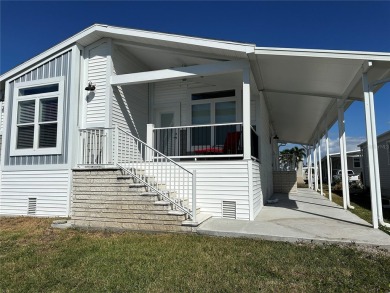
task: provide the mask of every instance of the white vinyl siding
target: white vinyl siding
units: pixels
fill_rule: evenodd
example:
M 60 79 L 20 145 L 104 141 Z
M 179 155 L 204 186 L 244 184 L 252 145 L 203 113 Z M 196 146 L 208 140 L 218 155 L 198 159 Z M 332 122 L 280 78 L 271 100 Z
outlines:
M 130 131 L 134 135 L 145 141 L 146 139 L 146 126 L 148 122 L 149 93 L 148 84 L 141 84 L 137 85 L 113 86 L 112 116 L 112 122 L 117 125 Z M 125 74 L 146 71 L 149 69 L 144 65 L 129 52 L 124 49 L 114 45 L 114 47 L 112 58 L 113 66 L 113 74 Z
M 237 219 L 249 220 L 249 182 L 248 165 L 247 161 L 241 160 L 232 160 L 230 161 L 218 161 L 202 162 L 198 161 L 186 162 L 180 162 L 180 165 L 189 170 L 197 170 L 197 207 L 204 213 L 208 213 L 215 217 L 222 218 L 222 201 L 235 201 L 237 206 Z
M 106 95 L 107 83 L 107 67 L 108 61 L 107 57 L 109 53 L 109 45 L 106 41 L 91 47 L 88 52 L 87 61 L 88 66 L 87 75 L 87 81 L 96 86 L 96 90 L 89 93 L 85 91 L 86 95 L 86 125 L 101 126 L 101 127 L 105 126 L 107 101 Z M 87 84 L 81 86 L 84 88 Z
M 36 212 L 35 216 L 68 216 L 68 201 L 70 173 L 69 170 L 49 170 L 47 171 L 3 171 L 1 175 L 1 191 L 0 214 L 13 215 L 27 215 L 28 207 L 28 198 L 37 198 Z
M 263 198 L 263 205 L 267 199 L 272 196 L 273 192 L 273 179 L 272 175 L 273 167 L 273 157 L 272 144 L 270 140 L 272 141 L 270 130 L 269 115 L 265 100 L 262 94 L 260 94 L 260 114 L 257 114 L 257 119 L 260 119 L 260 129 L 257 129 L 257 132 L 260 137 L 260 166 L 261 186 Z
M 253 161 L 252 164 L 252 171 L 253 197 L 253 201 L 254 217 L 256 217 L 260 211 L 263 205 L 263 197 L 261 187 L 260 169 L 260 165 L 259 162 Z
M 190 113 L 191 109 L 189 95 L 187 87 L 183 85 L 182 81 L 176 80 L 177 81 L 160 82 L 155 84 L 154 89 L 154 104 L 155 114 L 159 110 L 168 106 L 175 105 L 179 105 L 180 111 L 178 120 L 181 125 L 191 125 L 191 117 Z M 154 116 L 152 122 L 157 125 L 159 125 L 157 121 L 158 117 Z M 178 124 L 174 126 L 179 126 Z

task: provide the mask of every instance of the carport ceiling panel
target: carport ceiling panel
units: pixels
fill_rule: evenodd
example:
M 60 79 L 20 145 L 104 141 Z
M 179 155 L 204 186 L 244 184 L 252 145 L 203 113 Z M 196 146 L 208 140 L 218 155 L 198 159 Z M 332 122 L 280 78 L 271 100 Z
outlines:
M 343 93 L 354 74 L 361 67 L 361 62 L 354 60 L 346 60 L 340 59 L 334 60 L 330 59 L 283 56 L 258 56 L 261 71 L 265 89 L 273 90 L 299 92 L 339 96 Z
M 325 111 L 333 100 L 328 98 L 321 98 L 309 96 L 287 95 L 273 93 L 269 93 L 267 96 L 271 120 L 277 134 L 281 140 L 293 142 L 308 143 L 313 134 L 318 123 Z

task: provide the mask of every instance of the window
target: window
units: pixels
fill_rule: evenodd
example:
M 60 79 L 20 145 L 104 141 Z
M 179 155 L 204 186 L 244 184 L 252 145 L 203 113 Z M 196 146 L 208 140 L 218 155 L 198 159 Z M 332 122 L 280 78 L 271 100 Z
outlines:
M 19 83 L 15 84 L 13 109 L 14 113 L 12 122 L 11 144 L 12 142 L 11 153 L 12 156 L 22 155 L 61 154 L 62 130 L 62 119 L 63 89 L 64 85 L 63 78 L 52 78 L 43 80 Z
M 354 168 L 359 168 L 361 167 L 360 158 L 361 157 L 355 157 L 354 156 L 353 161 Z
M 237 121 L 237 100 L 235 94 L 235 90 L 227 90 L 225 91 L 209 92 L 192 94 L 191 98 L 192 102 L 192 106 L 191 110 L 192 116 L 192 125 L 224 124 L 233 123 Z M 194 128 L 192 132 L 192 145 L 223 145 L 227 134 L 229 132 L 235 131 L 236 127 L 235 125 L 228 126 L 221 126 L 213 128 L 211 127 L 206 127 Z

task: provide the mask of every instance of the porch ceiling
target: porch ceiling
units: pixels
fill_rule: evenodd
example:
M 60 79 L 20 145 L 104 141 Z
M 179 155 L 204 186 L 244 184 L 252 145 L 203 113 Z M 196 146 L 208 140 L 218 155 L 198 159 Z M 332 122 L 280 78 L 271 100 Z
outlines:
M 322 136 L 326 128 L 330 128 L 337 120 L 337 99 L 347 98 L 344 109 L 348 108 L 354 101 L 363 101 L 363 91 L 361 79 L 363 70 L 367 67 L 367 61 L 375 60 L 368 69 L 368 78 L 370 82 L 390 77 L 390 54 L 379 53 L 379 56 L 354 52 L 347 54 L 349 52 L 323 51 L 312 52 L 291 49 L 291 51 L 278 49 L 262 49 L 256 49 L 255 57 L 251 61 L 252 69 L 256 78 L 259 90 L 263 92 L 269 109 L 271 122 L 281 142 L 290 142 L 304 144 L 312 144 L 318 135 Z M 374 88 L 374 92 L 378 90 L 380 86 Z

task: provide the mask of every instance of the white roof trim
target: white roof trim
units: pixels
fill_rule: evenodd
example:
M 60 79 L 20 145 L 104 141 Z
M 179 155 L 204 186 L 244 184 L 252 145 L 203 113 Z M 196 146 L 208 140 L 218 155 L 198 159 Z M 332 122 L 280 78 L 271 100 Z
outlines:
M 347 155 L 355 153 L 357 153 L 356 155 L 357 157 L 360 153 L 360 150 L 358 149 L 359 150 L 347 151 L 346 153 Z M 329 156 L 340 156 L 340 153 L 331 153 L 333 154 L 329 154 Z M 353 156 L 355 156 L 354 154 Z
M 240 51 L 247 53 L 253 53 L 255 48 L 255 44 L 243 43 L 202 38 L 172 34 L 134 29 L 119 27 L 110 26 L 104 25 L 98 25 L 101 31 L 105 31 L 105 32 L 123 35 L 153 39 L 171 42 L 181 43 L 200 46 L 223 49 L 225 50 Z
M 193 37 L 178 35 L 155 32 L 124 28 L 98 24 L 94 24 L 51 48 L 6 72 L 0 76 L 0 81 L 3 81 L 23 70 L 26 68 L 31 66 L 38 62 L 75 43 L 84 37 L 94 32 L 101 32 L 115 34 L 154 39 L 162 41 L 187 44 L 224 50 L 237 51 L 245 53 L 253 53 L 254 51 L 255 45 L 235 42 L 215 40 Z
M 255 47 L 255 55 L 265 55 L 284 56 L 307 57 L 330 58 L 346 59 L 357 60 L 380 61 L 390 61 L 390 53 L 384 52 L 376 52 L 354 51 L 328 50 L 312 49 L 281 48 L 262 47 Z

